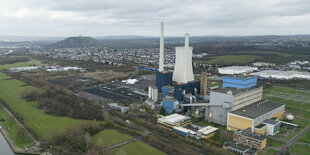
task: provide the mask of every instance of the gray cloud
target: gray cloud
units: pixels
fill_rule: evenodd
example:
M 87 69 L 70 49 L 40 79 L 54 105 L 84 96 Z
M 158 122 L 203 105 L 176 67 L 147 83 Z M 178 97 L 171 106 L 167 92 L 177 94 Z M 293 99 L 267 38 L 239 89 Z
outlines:
M 182 35 L 186 32 L 190 32 L 193 35 L 242 35 L 285 34 L 295 34 L 310 33 L 310 4 L 309 0 L 219 0 L 217 1 L 211 0 L 110 0 L 2 0 L 0 7 L 0 35 L 28 35 L 51 36 L 68 36 L 81 34 L 93 36 L 116 35 L 134 35 L 157 36 L 159 28 L 159 22 L 163 20 L 166 22 L 166 35 Z

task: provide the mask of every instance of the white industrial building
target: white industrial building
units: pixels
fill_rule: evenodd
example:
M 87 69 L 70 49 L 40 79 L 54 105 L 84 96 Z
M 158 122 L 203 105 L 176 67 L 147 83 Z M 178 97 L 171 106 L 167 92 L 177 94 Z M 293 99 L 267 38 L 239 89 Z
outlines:
M 11 72 L 18 72 L 31 71 L 38 70 L 42 67 L 40 66 L 32 66 L 28 67 L 25 67 L 11 68 L 10 69 Z
M 191 123 L 191 117 L 186 116 L 178 114 L 174 113 L 176 114 L 172 114 L 158 119 L 157 122 L 160 125 L 164 127 L 170 128 L 170 129 L 176 126 L 189 126 Z
M 219 68 L 218 70 L 220 74 L 228 74 L 232 75 L 235 74 L 250 73 L 259 69 L 257 67 L 243 66 L 231 66 L 227 67 Z
M 149 86 L 148 91 L 148 98 L 155 102 L 159 101 L 158 100 L 158 89 L 157 88 L 153 86 Z
M 262 78 L 269 78 L 280 79 L 284 79 L 286 80 L 295 78 L 302 79 L 310 79 L 310 73 L 308 72 L 289 71 L 272 70 L 267 70 L 263 71 L 250 74 L 253 75 L 254 75 L 258 76 Z

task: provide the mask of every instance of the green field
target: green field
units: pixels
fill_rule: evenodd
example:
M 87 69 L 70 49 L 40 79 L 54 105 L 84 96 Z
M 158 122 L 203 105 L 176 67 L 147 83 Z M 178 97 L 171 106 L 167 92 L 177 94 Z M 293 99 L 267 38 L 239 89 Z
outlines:
M 150 146 L 139 141 L 135 141 L 137 142 L 130 143 L 119 148 L 113 149 L 113 154 L 118 155 L 162 155 L 166 154 Z
M 20 62 L 12 64 L 10 64 L 0 65 L 0 70 L 3 69 L 8 69 L 16 67 L 23 67 L 32 66 L 36 66 L 45 65 L 40 62 L 42 61 L 34 60 L 30 60 L 32 61 L 24 62 Z
M 17 147 L 21 148 L 28 147 L 33 145 L 33 143 L 30 137 L 26 135 L 23 136 L 18 134 L 19 127 L 15 121 L 11 118 L 10 118 L 8 113 L 1 107 L 0 108 L 0 119 L 4 119 L 5 120 L 0 122 L 0 123 L 4 130 L 5 129 L 9 134 L 9 135 L 12 139 L 16 145 Z M 20 137 L 21 136 L 23 137 Z
M 12 110 L 18 113 L 23 119 L 24 124 L 35 132 L 38 136 L 40 140 L 45 140 L 50 138 L 52 132 L 63 131 L 67 128 L 77 125 L 82 123 L 86 121 L 84 120 L 73 119 L 68 117 L 62 117 L 50 115 L 45 114 L 43 110 L 37 108 L 36 102 L 27 102 L 21 99 L 21 93 L 27 90 L 38 89 L 34 87 L 25 85 L 26 84 L 16 79 L 12 79 L 6 75 L 0 72 L 0 98 L 9 106 L 10 106 Z
M 252 54 L 273 54 L 284 57 L 289 57 L 293 55 L 291 54 L 281 52 L 267 51 L 241 51 L 237 53 Z
M 261 56 L 249 55 L 226 55 L 222 56 L 214 56 L 209 58 L 211 59 L 206 61 L 200 60 L 194 60 L 195 63 L 199 63 L 212 64 L 234 64 L 232 63 L 244 64 L 252 62 L 256 59 L 261 59 Z
M 304 135 L 302 136 L 304 137 L 300 137 L 302 138 L 298 141 L 308 143 L 310 144 L 310 131 L 308 132 Z
M 294 145 L 290 148 L 290 150 L 291 152 L 297 154 L 305 155 L 310 154 L 309 149 L 310 151 L 310 145 L 296 144 Z
M 128 140 L 132 138 L 131 136 L 124 134 L 121 133 L 115 130 L 110 129 L 106 129 L 96 134 L 91 137 L 92 142 L 99 146 L 102 146 L 104 144 L 112 145 L 120 143 Z
M 275 92 L 279 93 L 280 92 L 290 94 L 294 94 L 296 93 L 295 89 L 289 88 L 287 87 L 273 86 L 270 88 L 264 89 L 264 99 L 268 99 L 277 102 L 284 103 L 286 106 L 286 110 L 292 111 L 293 113 L 299 115 L 297 116 L 304 117 L 304 116 L 305 113 L 310 112 L 310 103 L 296 101 L 292 100 L 284 99 L 276 97 L 271 97 L 266 95 L 273 93 L 271 92 Z M 300 95 L 306 96 L 310 96 L 310 92 L 296 92 Z
M 275 91 L 290 94 L 295 94 L 296 90 L 292 88 L 277 86 L 272 86 L 272 87 L 265 89 L 264 90 L 264 99 L 268 99 L 275 102 L 284 103 L 286 107 L 285 108 L 287 113 L 291 113 L 295 116 L 294 120 L 289 122 L 299 125 L 297 126 L 299 126 L 297 130 L 289 130 L 282 128 L 280 129 L 280 133 L 275 136 L 276 137 L 281 138 L 283 142 L 277 141 L 273 141 L 267 140 L 267 143 L 271 143 L 274 147 L 279 147 L 283 144 L 282 143 L 287 141 L 294 137 L 297 134 L 308 125 L 310 124 L 310 119 L 308 115 L 306 114 L 310 112 L 310 103 L 302 102 L 274 97 L 266 96 L 266 94 L 269 94 Z M 305 151 L 310 149 L 310 147 L 309 146 L 297 144 L 290 148 L 290 152 L 300 154 L 305 154 L 309 153 L 309 151 Z M 310 135 L 308 132 L 307 134 L 303 136 L 300 140 L 296 141 L 299 143 L 309 142 L 310 140 Z M 298 92 L 298 94 L 306 96 L 310 95 L 310 92 L 303 91 L 305 92 Z

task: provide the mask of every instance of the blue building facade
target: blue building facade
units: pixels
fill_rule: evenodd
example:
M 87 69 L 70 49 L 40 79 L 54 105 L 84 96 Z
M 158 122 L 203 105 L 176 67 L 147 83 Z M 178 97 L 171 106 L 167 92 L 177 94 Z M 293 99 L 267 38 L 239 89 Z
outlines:
M 252 87 L 257 85 L 257 79 L 256 75 L 255 77 L 235 77 L 223 76 L 222 79 L 223 79 L 223 83 L 222 87 L 224 88 L 228 87 L 239 88 L 244 89 Z
M 156 74 L 156 86 L 158 89 L 158 93 L 162 93 L 162 87 L 165 86 L 171 86 L 172 84 L 172 77 L 173 73 L 171 72 L 161 72 L 157 71 Z
M 172 114 L 174 111 L 176 107 L 177 102 L 178 104 L 177 100 L 173 99 L 163 99 L 162 104 L 162 106 L 165 110 L 167 114 Z

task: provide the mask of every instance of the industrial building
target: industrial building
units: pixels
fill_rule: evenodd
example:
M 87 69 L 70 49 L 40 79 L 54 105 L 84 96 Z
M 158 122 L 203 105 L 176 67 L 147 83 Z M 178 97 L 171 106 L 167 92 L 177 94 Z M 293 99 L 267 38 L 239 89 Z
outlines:
M 129 109 L 129 107 L 123 106 L 121 106 L 116 103 L 112 103 L 108 104 L 108 107 L 112 109 L 118 110 L 123 113 L 126 113 Z
M 157 119 L 157 123 L 161 126 L 166 128 L 172 130 L 173 127 L 178 126 L 183 126 L 181 127 L 189 126 L 191 123 L 191 119 L 190 117 L 178 114 L 173 114 Z
M 227 121 L 227 116 L 228 112 L 238 109 L 256 102 L 262 100 L 263 91 L 263 87 L 261 86 L 255 86 L 245 89 L 235 88 L 231 87 L 221 88 L 214 90 L 213 89 L 210 93 L 210 105 L 211 106 L 207 107 L 205 115 L 207 120 L 223 125 L 226 125 Z
M 158 100 L 158 91 L 157 87 L 149 86 L 148 91 L 148 98 L 155 102 L 159 101 Z
M 218 70 L 220 74 L 228 74 L 232 75 L 236 74 L 251 73 L 254 71 L 258 70 L 258 68 L 257 67 L 243 66 L 229 66 L 231 67 L 227 67 L 219 68 Z
M 185 137 L 193 137 L 199 139 L 207 139 L 213 136 L 218 129 L 218 128 L 213 127 L 211 126 L 203 127 L 196 125 L 191 124 L 191 119 L 190 117 L 178 114 L 173 114 L 157 119 L 157 123 L 161 126 L 165 128 L 173 131 Z
M 185 137 L 193 137 L 197 139 L 206 139 L 210 138 L 214 136 L 216 131 L 219 129 L 211 126 L 204 127 L 200 127 L 200 129 L 196 131 L 194 131 L 190 129 L 178 126 L 175 127 L 173 127 L 172 130 L 173 131 Z
M 276 134 L 279 130 L 279 124 L 274 122 L 279 122 L 276 119 L 281 120 L 285 117 L 284 116 L 285 105 L 281 103 L 272 102 L 267 100 L 263 101 L 260 101 L 246 106 L 237 110 L 232 111 L 228 113 L 227 125 L 227 129 L 230 130 L 234 130 L 251 128 L 252 132 L 255 132 L 255 129 L 261 130 L 262 127 L 261 123 L 266 124 L 266 133 L 272 135 Z M 277 118 L 273 121 L 271 120 L 267 120 L 271 118 Z M 261 132 L 263 131 L 258 131 Z
M 25 67 L 11 68 L 10 69 L 11 72 L 17 72 L 32 71 L 41 69 L 41 66 L 31 66 L 29 67 Z
M 233 135 L 233 140 L 237 142 L 243 144 L 241 145 L 247 146 L 251 148 L 259 149 L 260 150 L 266 147 L 267 139 L 265 137 L 256 135 L 252 133 L 250 128 L 248 128 L 244 130 L 236 130 Z
M 264 70 L 266 71 L 257 72 L 250 74 L 253 75 L 261 77 L 259 78 L 270 79 L 280 79 L 287 80 L 296 78 L 297 79 L 310 79 L 310 73 L 308 72 L 289 71 L 272 70 Z
M 273 67 L 277 66 L 273 63 L 263 62 L 257 62 L 253 63 L 253 66 L 258 67 Z

